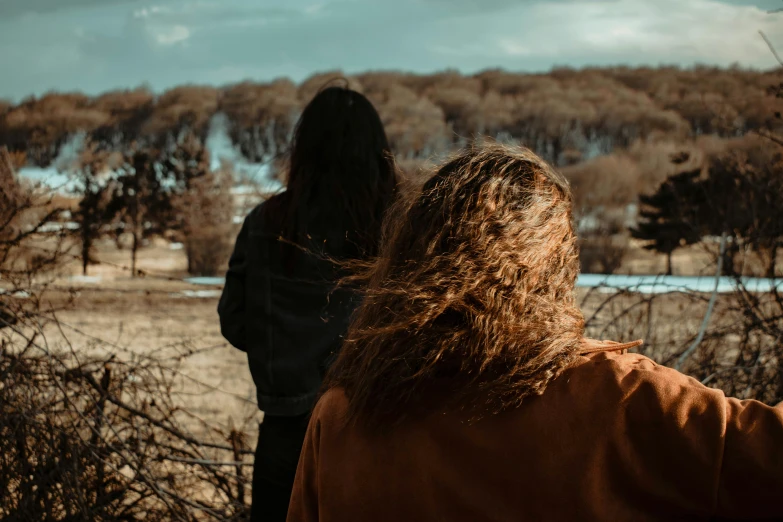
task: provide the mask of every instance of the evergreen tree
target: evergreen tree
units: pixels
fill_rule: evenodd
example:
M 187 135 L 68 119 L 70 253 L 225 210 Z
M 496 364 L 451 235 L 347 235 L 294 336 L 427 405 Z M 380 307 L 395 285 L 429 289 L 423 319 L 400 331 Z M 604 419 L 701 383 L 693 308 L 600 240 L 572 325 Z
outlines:
M 699 215 L 703 207 L 700 203 L 704 200 L 703 190 L 699 178 L 701 174 L 700 169 L 673 175 L 663 182 L 653 195 L 641 195 L 639 199 L 642 206 L 640 213 L 640 221 L 636 228 L 631 230 L 632 237 L 649 242 L 644 248 L 667 255 L 667 275 L 672 275 L 672 254 L 677 248 L 698 242 L 702 236 Z

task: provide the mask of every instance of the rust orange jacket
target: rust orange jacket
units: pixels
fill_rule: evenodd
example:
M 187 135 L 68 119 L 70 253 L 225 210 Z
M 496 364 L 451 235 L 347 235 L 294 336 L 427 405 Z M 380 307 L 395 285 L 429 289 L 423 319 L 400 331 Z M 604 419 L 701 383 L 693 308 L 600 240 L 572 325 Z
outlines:
M 756 401 L 726 398 L 723 393 L 638 354 L 619 353 L 632 345 L 589 341 L 578 363 L 551 382 L 542 396 L 526 399 L 521 407 L 466 424 L 457 414 L 433 413 L 381 433 L 369 433 L 359 425 L 343 422 L 348 400 L 340 389 L 329 390 L 316 405 L 303 447 L 288 516 L 288 522 L 387 521 L 549 521 L 604 520 L 608 521 L 739 520 L 783 519 L 783 404 L 773 408 Z

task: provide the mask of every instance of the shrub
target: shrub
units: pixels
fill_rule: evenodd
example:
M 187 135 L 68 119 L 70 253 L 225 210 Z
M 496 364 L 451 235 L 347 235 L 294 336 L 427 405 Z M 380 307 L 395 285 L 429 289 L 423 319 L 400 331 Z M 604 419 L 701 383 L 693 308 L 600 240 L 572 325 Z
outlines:
M 224 267 L 230 254 L 233 236 L 234 201 L 230 190 L 233 184 L 232 174 L 227 168 L 213 172 L 209 172 L 191 181 L 187 189 L 175 202 L 182 219 L 183 241 L 188 259 L 188 273 L 195 275 L 210 276 L 219 274 Z

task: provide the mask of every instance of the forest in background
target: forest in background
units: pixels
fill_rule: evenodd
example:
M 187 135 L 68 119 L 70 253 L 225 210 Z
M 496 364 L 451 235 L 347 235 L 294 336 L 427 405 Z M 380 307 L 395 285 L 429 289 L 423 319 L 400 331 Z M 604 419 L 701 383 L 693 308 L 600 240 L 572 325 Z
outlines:
M 493 69 L 470 76 L 451 71 L 428 75 L 379 71 L 347 76 L 337 71 L 316 74 L 298 85 L 284 78 L 267 83 L 244 82 L 223 87 L 181 86 L 156 94 L 144 88 L 109 92 L 93 97 L 77 93 L 52 93 L 15 104 L 0 101 L 0 145 L 9 148 L 19 167 L 30 165 L 68 170 L 79 180 L 82 193 L 107 192 L 82 199 L 83 218 L 96 220 L 95 227 L 109 225 L 114 232 L 133 229 L 133 250 L 144 236 L 185 227 L 166 188 L 179 186 L 179 192 L 193 192 L 190 182 L 210 173 L 205 142 L 217 114 L 222 116 L 230 142 L 247 162 L 271 164 L 273 173 L 284 172 L 285 154 L 296 122 L 305 104 L 325 85 L 346 83 L 369 97 L 381 115 L 393 149 L 403 170 L 414 175 L 455 149 L 480 136 L 527 146 L 564 172 L 574 187 L 576 216 L 582 241 L 583 271 L 611 273 L 620 269 L 641 216 L 639 198 L 658 190 L 669 177 L 687 171 L 709 171 L 709 164 L 729 155 L 742 155 L 744 164 L 770 165 L 772 143 L 759 136 L 775 136 L 783 125 L 778 73 L 732 68 L 683 67 L 555 69 L 545 74 L 518 74 Z M 670 223 L 634 234 L 644 240 L 656 240 L 650 248 L 668 256 L 667 272 L 671 272 L 671 252 L 694 241 L 692 232 Z M 54 162 L 78 135 L 84 148 L 77 161 L 62 166 Z M 107 168 L 120 173 L 112 187 L 96 178 Z M 698 237 L 721 234 L 721 230 L 699 224 Z M 226 233 L 223 227 L 203 243 L 207 244 Z M 199 184 L 215 188 L 214 179 Z M 756 272 L 770 273 L 769 264 Z M 228 178 L 217 176 L 224 185 Z
M 682 142 L 703 136 L 737 138 L 753 131 L 778 129 L 782 123 L 775 116 L 781 105 L 769 91 L 777 86 L 776 73 L 706 67 L 690 68 L 618 68 L 574 69 L 560 68 L 545 74 L 515 74 L 492 69 L 469 77 L 450 71 L 426 76 L 391 72 L 371 72 L 347 77 L 351 87 L 367 94 L 381 114 L 393 148 L 400 159 L 424 159 L 458 146 L 475 134 L 522 142 L 553 164 L 563 167 L 629 147 L 639 140 L 665 140 Z M 299 85 L 283 78 L 269 83 L 246 82 L 219 88 L 200 86 L 180 86 L 157 95 L 144 88 L 110 92 L 94 97 L 76 93 L 52 93 L 15 104 L 0 101 L 0 142 L 12 150 L 25 150 L 31 164 L 48 166 L 71 136 L 82 131 L 103 148 L 115 150 L 141 143 L 172 148 L 188 133 L 205 140 L 211 117 L 220 111 L 228 117 L 230 138 L 246 158 L 255 162 L 269 159 L 284 150 L 302 108 L 322 86 L 343 75 L 339 71 L 314 75 Z

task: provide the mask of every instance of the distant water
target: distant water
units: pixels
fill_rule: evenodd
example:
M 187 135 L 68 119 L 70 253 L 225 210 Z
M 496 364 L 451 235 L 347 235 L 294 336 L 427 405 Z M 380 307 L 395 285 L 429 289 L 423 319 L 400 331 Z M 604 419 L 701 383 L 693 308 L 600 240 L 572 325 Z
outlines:
M 699 292 L 710 293 L 715 290 L 716 280 L 715 276 L 677 276 L 580 274 L 577 283 L 577 287 L 590 288 L 602 288 L 608 291 L 625 290 L 645 294 L 650 294 L 676 292 Z M 783 290 L 783 279 L 743 278 L 742 283 L 747 290 L 753 292 L 769 292 L 775 287 Z M 719 277 L 717 288 L 718 293 L 727 293 L 735 291 L 737 287 L 736 279 L 729 277 Z
M 217 286 L 223 286 L 226 280 L 222 277 L 192 277 L 184 280 L 185 282 L 196 285 Z
M 650 294 L 676 292 L 698 292 L 711 293 L 715 287 L 715 277 L 685 276 L 626 275 L 580 274 L 577 283 L 577 287 L 588 288 L 597 288 L 609 292 L 625 290 L 637 293 Z M 783 279 L 743 278 L 742 282 L 747 290 L 754 292 L 770 292 L 774 286 L 783 291 Z M 194 277 L 185 281 L 197 285 L 220 286 L 224 284 L 224 277 Z M 733 278 L 721 277 L 718 281 L 718 293 L 724 293 L 733 292 L 736 288 L 736 282 Z

